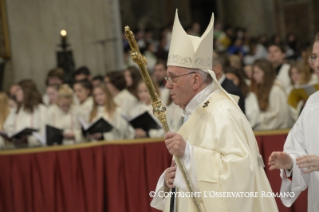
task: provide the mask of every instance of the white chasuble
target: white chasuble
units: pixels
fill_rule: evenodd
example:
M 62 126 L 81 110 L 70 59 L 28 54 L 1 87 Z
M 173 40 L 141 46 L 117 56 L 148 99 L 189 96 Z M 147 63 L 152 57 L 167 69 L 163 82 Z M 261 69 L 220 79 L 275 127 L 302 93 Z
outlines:
M 251 212 L 269 212 L 278 211 L 274 198 L 270 197 L 262 197 L 262 192 L 272 192 L 269 182 L 264 171 L 263 166 L 259 164 L 257 158 L 259 154 L 256 140 L 249 123 L 245 116 L 240 110 L 238 106 L 220 92 L 216 91 L 209 95 L 196 109 L 178 131 L 187 143 L 183 161 L 188 172 L 195 191 L 200 193 L 201 197 L 198 199 L 202 209 L 207 212 L 236 212 L 240 211 Z M 191 198 L 186 196 L 177 198 L 177 206 L 178 212 L 193 212 L 197 211 Z M 165 211 L 169 211 L 170 198 L 161 198 L 157 192 L 151 204 L 155 208 Z M 179 168 L 177 168 L 174 184 L 178 189 L 179 192 L 187 192 L 186 184 L 182 177 Z M 227 197 L 227 193 L 223 196 L 223 192 L 231 192 L 236 195 L 240 195 L 245 192 L 254 192 L 254 197 Z M 161 191 L 164 187 L 164 172 L 160 178 L 155 191 Z

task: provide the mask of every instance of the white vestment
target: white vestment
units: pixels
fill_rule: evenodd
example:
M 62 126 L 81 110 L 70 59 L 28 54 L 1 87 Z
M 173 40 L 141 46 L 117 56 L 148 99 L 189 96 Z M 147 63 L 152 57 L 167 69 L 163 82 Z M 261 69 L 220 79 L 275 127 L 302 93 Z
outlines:
M 260 111 L 259 118 L 260 116 L 260 124 L 254 129 L 259 130 L 268 130 L 287 129 L 291 127 L 291 119 L 289 113 L 289 109 L 287 101 L 287 96 L 284 90 L 281 86 L 277 80 L 276 79 L 273 85 L 269 94 L 269 105 L 266 111 Z
M 246 97 L 245 100 L 245 113 L 248 120 L 252 128 L 253 129 L 254 129 L 260 124 L 259 109 L 258 101 L 256 96 L 253 92 L 249 92 Z
M 319 171 L 312 172 L 308 174 L 303 173 L 301 169 L 300 170 L 296 164 L 296 158 L 305 155 L 311 155 L 313 154 L 319 156 L 319 133 L 318 129 L 319 111 L 319 92 L 315 92 L 308 100 L 305 107 L 302 112 L 299 118 L 289 133 L 284 146 L 284 151 L 288 153 L 292 157 L 293 161 L 293 169 L 289 172 L 286 170 L 281 170 L 282 185 L 281 186 L 281 192 L 294 192 L 295 196 L 292 198 L 285 197 L 281 197 L 282 202 L 285 206 L 290 207 L 297 198 L 300 193 L 308 187 L 308 212 L 315 212 L 319 210 L 319 203 L 318 199 L 319 193 Z M 292 175 L 292 181 L 286 177 L 291 177 Z
M 135 131 L 134 130 L 122 116 L 121 113 L 121 109 L 117 108 L 112 117 L 105 111 L 105 107 L 103 106 L 98 106 L 97 112 L 97 116 L 94 118 L 92 122 L 102 117 L 107 121 L 113 126 L 113 128 L 110 132 L 106 133 L 103 133 L 103 139 L 108 140 L 114 140 L 129 139 L 133 139 L 135 135 Z
M 292 88 L 292 86 L 289 75 L 289 71 L 291 67 L 289 64 L 284 63 L 281 67 L 276 78 L 276 79 L 280 81 L 282 86 L 284 87 L 286 94 L 289 94 Z M 288 97 L 287 95 L 286 99 Z
M 195 192 L 201 192 L 201 197 L 198 199 L 202 209 L 207 212 L 215 211 L 222 212 L 235 212 L 239 211 L 252 212 L 269 212 L 278 211 L 274 198 L 268 198 L 262 197 L 262 191 L 271 192 L 271 188 L 263 168 L 258 162 L 257 158 L 258 152 L 257 142 L 249 124 L 245 116 L 237 105 L 228 98 L 218 91 L 212 92 L 213 88 L 209 85 L 192 99 L 183 112 L 181 120 L 178 127 L 185 122 L 179 129 L 177 133 L 181 134 L 187 143 L 184 155 L 182 159 L 190 176 Z M 164 171 L 159 180 L 156 189 L 155 197 L 151 203 L 151 206 L 160 210 L 169 211 L 170 197 L 163 198 L 160 193 L 164 191 Z M 241 197 L 213 197 L 205 196 L 205 192 L 235 192 L 237 195 L 240 192 L 258 192 L 258 197 L 249 198 Z M 178 212 L 191 212 L 196 211 L 194 204 L 190 197 L 177 197 L 177 204 Z M 187 191 L 186 184 L 178 167 L 177 169 L 174 184 L 178 189 L 179 193 Z
M 144 103 L 140 101 L 131 109 L 129 118 L 131 119 L 140 115 L 144 113 L 144 112 L 148 112 L 160 126 L 162 126 L 160 122 L 158 120 L 153 114 L 153 109 L 152 104 L 147 105 Z M 164 137 L 165 133 L 163 129 L 162 128 L 160 129 L 152 129 L 148 131 L 150 138 L 155 138 Z
M 74 135 L 74 139 L 64 139 L 62 144 L 66 145 L 78 143 L 83 141 L 81 127 L 78 118 L 79 111 L 77 111 L 75 106 L 71 106 L 71 107 L 68 112 L 65 112 L 60 109 L 57 105 L 51 105 L 47 111 L 46 118 L 46 124 L 64 130 L 64 133 L 68 133 L 72 132 Z
M 128 117 L 129 115 L 130 110 L 136 105 L 138 101 L 127 89 L 124 89 L 121 91 L 113 98 L 115 103 L 121 108 L 121 112 L 124 116 Z
M 79 115 L 85 120 L 89 120 L 90 114 L 92 110 L 94 102 L 93 98 L 94 97 L 90 96 L 81 104 L 81 103 L 76 104 L 77 108 L 78 112 L 79 110 Z
M 171 104 L 166 107 L 167 111 L 166 115 L 168 124 L 170 129 L 173 130 L 177 125 L 180 119 L 182 113 L 182 109 L 177 105 L 173 102 Z
M 15 111 L 11 112 L 9 116 L 8 116 L 4 125 L 4 131 L 11 133 L 16 132 L 23 129 L 24 128 L 30 128 L 37 129 L 40 134 L 43 134 L 44 130 L 45 122 L 45 120 L 47 109 L 44 105 L 41 104 L 34 108 L 34 109 L 33 113 L 25 111 L 23 107 L 22 106 L 17 114 Z M 40 142 L 33 136 L 28 136 L 28 142 L 29 146 L 35 146 L 40 145 Z

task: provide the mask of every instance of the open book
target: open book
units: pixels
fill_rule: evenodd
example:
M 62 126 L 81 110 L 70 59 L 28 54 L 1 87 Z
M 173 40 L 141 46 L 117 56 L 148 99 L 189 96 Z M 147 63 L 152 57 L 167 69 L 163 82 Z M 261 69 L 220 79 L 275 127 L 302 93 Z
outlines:
M 95 121 L 89 124 L 84 121 L 81 117 L 79 117 L 79 121 L 82 126 L 83 131 L 86 133 L 92 134 L 97 133 L 105 133 L 110 132 L 113 128 L 113 126 L 103 118 L 102 117 Z
M 299 102 L 302 101 L 306 102 L 310 95 L 311 95 L 317 91 L 319 90 L 319 84 L 313 84 L 311 85 L 307 84 L 305 85 L 301 85 L 295 88 L 293 88 L 289 95 L 288 100 L 288 104 L 295 108 L 297 108 Z
M 63 142 L 64 137 L 63 134 L 64 130 L 48 125 L 46 125 L 45 131 L 45 135 L 43 136 L 40 134 L 36 132 L 33 133 L 33 136 L 38 140 L 44 145 L 49 145 L 49 146 L 54 144 L 55 143 L 59 144 L 60 146 Z
M 11 141 L 15 140 L 13 139 L 18 139 L 22 137 L 23 136 L 28 136 L 32 135 L 32 133 L 37 131 L 37 129 L 29 128 L 25 127 L 27 128 L 24 128 L 15 132 L 11 133 L 7 133 L 3 131 L 0 131 L 0 135 L 5 139 Z
M 160 129 L 161 127 L 161 126 L 159 122 L 153 118 L 153 116 L 149 114 L 149 112 L 145 111 L 147 112 L 142 113 L 142 114 L 137 116 L 130 119 L 128 119 L 124 117 L 132 126 L 135 129 L 140 128 L 144 130 L 144 131 L 148 131 L 151 129 Z

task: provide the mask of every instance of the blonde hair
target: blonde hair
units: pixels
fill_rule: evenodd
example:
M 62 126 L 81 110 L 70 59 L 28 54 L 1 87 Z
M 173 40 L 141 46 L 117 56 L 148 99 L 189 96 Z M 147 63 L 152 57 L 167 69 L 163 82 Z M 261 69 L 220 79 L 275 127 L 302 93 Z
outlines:
M 10 112 L 9 107 L 9 100 L 7 94 L 3 92 L 0 92 L 0 129 L 3 130 L 3 126 L 6 119 Z
M 106 101 L 104 106 L 106 114 L 107 112 L 112 119 L 112 117 L 117 107 L 110 92 L 107 87 L 104 83 L 102 83 L 94 87 L 93 91 L 93 93 L 95 89 L 101 89 L 102 91 L 106 97 Z M 93 108 L 90 114 L 90 122 L 92 122 L 97 115 L 97 111 L 98 105 L 95 99 L 96 98 L 93 98 L 94 100 Z
M 68 84 L 65 84 L 61 85 L 58 91 L 58 98 L 61 99 L 59 98 L 64 98 L 73 100 L 73 91 Z

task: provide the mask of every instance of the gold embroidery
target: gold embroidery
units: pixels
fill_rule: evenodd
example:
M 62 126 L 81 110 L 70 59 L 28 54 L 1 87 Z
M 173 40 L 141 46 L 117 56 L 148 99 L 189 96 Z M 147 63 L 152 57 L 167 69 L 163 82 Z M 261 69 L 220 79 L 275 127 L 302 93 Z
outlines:
M 203 108 L 206 108 L 210 102 L 209 101 L 209 100 L 205 102 L 203 106 Z

